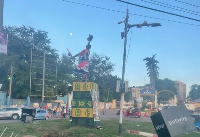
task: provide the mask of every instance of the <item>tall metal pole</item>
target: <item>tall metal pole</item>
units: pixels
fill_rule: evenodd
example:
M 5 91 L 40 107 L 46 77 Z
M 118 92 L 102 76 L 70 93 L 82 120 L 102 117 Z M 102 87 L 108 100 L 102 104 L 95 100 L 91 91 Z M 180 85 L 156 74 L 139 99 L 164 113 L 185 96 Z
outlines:
M 10 77 L 9 90 L 9 95 L 11 98 L 12 90 L 12 82 L 13 72 L 13 68 L 11 64 L 10 71 Z
M 32 83 L 31 79 L 32 77 L 31 73 L 32 71 L 32 47 L 31 49 L 30 62 L 30 84 L 29 97 L 31 93 Z
M 119 126 L 119 135 L 121 135 L 122 125 L 122 118 L 123 114 L 122 112 L 123 108 L 124 96 L 125 92 L 124 94 L 125 90 L 125 84 L 124 80 L 125 70 L 126 54 L 126 50 L 127 38 L 127 34 L 128 20 L 128 16 L 129 18 L 128 13 L 129 15 L 128 11 L 129 12 L 127 8 L 127 12 L 126 17 L 124 22 L 125 24 L 125 26 L 124 31 L 125 29 L 124 35 L 125 39 L 124 40 L 124 46 L 123 61 L 122 75 L 121 90 L 121 94 L 120 107 L 120 111 Z
M 3 30 L 3 10 L 4 4 L 4 0 L 0 0 L 0 32 L 4 31 Z
M 56 62 L 56 86 L 55 84 L 56 92 L 56 97 L 58 95 L 57 90 L 57 60 Z
M 43 106 L 44 97 L 44 93 L 45 87 L 44 89 L 45 85 L 45 53 L 44 51 L 43 64 L 43 78 L 42 91 L 42 104 Z

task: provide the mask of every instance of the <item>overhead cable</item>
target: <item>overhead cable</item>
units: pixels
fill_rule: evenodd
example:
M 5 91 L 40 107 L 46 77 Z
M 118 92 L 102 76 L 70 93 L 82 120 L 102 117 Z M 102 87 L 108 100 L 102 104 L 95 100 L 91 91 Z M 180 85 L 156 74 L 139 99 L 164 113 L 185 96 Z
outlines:
M 198 19 L 193 18 L 181 15 L 173 13 L 160 10 L 148 7 L 140 5 L 125 1 L 121 0 L 117 0 L 117 1 L 131 5 L 143 8 L 155 11 L 168 14 L 171 15 L 177 16 L 180 17 L 187 19 L 192 20 L 199 22 L 200 22 L 200 20 Z
M 163 19 L 161 18 L 148 16 L 144 15 L 136 14 L 129 12 L 130 15 L 143 17 L 148 18 L 150 18 L 160 20 L 171 22 L 182 24 L 187 25 L 196 26 L 200 27 L 200 25 L 195 24 L 191 23 L 188 23 L 177 21 L 172 20 L 168 19 Z M 107 8 L 100 7 L 86 4 L 75 2 L 67 0 L 62 0 L 69 3 L 80 5 L 83 6 L 85 6 L 98 9 L 110 11 L 121 13 L 126 14 L 126 12 L 124 11 L 115 10 Z
M 199 12 L 200 14 L 200 12 L 195 11 L 184 8 L 176 6 L 169 4 L 161 2 L 154 0 L 150 0 L 152 1 L 166 5 L 173 7 L 182 9 L 188 11 L 193 12 L 198 14 Z
M 180 3 L 181 3 L 192 6 L 197 7 L 199 8 L 200 6 L 189 3 L 178 0 L 173 0 L 176 1 Z
M 194 11 L 179 7 L 165 3 L 153 0 L 148 1 L 146 0 L 139 0 L 141 1 L 152 4 L 167 8 L 179 11 L 191 14 L 195 15 L 200 16 L 199 12 Z

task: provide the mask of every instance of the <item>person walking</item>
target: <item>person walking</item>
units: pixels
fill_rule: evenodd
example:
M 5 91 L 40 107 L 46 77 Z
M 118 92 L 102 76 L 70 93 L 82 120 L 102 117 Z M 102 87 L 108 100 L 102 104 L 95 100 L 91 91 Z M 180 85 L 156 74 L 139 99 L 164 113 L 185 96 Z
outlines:
M 106 103 L 104 103 L 103 115 L 106 115 Z
M 66 118 L 66 109 L 67 108 L 63 107 L 63 118 Z

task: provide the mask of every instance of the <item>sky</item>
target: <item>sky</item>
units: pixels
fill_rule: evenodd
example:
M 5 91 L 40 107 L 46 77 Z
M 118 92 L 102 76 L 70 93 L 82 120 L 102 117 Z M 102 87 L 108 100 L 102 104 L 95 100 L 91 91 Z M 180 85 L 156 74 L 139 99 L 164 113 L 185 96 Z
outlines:
M 72 54 L 77 54 L 86 47 L 88 34 L 92 34 L 94 38 L 91 42 L 91 53 L 96 53 L 100 55 L 110 57 L 110 61 L 115 65 L 115 69 L 112 75 L 116 75 L 121 78 L 122 74 L 124 39 L 121 38 L 121 34 L 124 30 L 124 23 L 118 24 L 119 21 L 124 21 L 127 8 L 129 9 L 129 24 L 140 24 L 146 21 L 149 23 L 161 23 L 163 26 L 155 27 L 143 27 L 141 28 L 133 27 L 129 30 L 127 40 L 127 55 L 125 76 L 125 80 L 129 80 L 129 86 L 142 86 L 149 83 L 149 78 L 147 74 L 145 63 L 143 59 L 147 57 L 152 57 L 152 55 L 156 54 L 155 59 L 159 61 L 159 78 L 162 79 L 167 78 L 174 81 L 177 80 L 185 83 L 187 87 L 187 94 L 189 91 L 189 87 L 194 84 L 200 84 L 200 75 L 199 71 L 200 65 L 200 43 L 199 38 L 200 26 L 200 22 L 191 19 L 200 20 L 200 1 L 194 0 L 170 0 L 166 1 L 160 0 L 123 0 L 139 5 L 191 18 L 189 19 L 179 17 L 127 4 L 114 0 L 31 0 L 4 0 L 4 26 L 29 26 L 48 32 L 48 35 L 51 40 L 51 46 L 58 50 L 59 56 L 67 52 L 67 47 Z M 160 5 L 165 4 L 165 7 Z

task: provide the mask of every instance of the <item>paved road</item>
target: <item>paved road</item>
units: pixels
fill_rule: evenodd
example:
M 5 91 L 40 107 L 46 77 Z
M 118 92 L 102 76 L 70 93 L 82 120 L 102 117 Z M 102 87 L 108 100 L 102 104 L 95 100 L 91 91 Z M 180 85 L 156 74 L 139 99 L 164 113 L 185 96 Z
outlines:
M 119 114 L 118 116 L 116 115 L 117 109 L 108 109 L 105 115 L 103 115 L 103 111 L 99 111 L 101 112 L 100 117 L 101 120 L 118 119 L 119 119 Z M 130 120 L 144 122 L 151 122 L 151 119 L 148 117 L 143 117 L 143 114 L 142 117 L 138 118 L 128 117 L 123 116 L 123 120 Z M 9 120 L 4 119 L 0 119 L 0 124 L 7 123 L 21 122 L 20 120 L 16 120 L 8 119 Z M 50 120 L 53 120 L 58 118 L 50 118 Z
M 17 120 L 5 119 L 0 119 L 0 124 L 9 123 L 21 122 L 21 120 Z
M 108 110 L 107 110 L 105 115 L 103 115 L 103 111 L 101 111 L 100 119 L 102 120 L 113 119 L 119 119 L 119 115 L 116 115 L 117 109 L 110 109 Z M 142 117 L 138 118 L 131 117 L 127 117 L 123 116 L 123 120 L 130 120 L 144 122 L 151 122 L 151 119 L 148 117 L 143 117 L 143 115 L 142 113 Z

